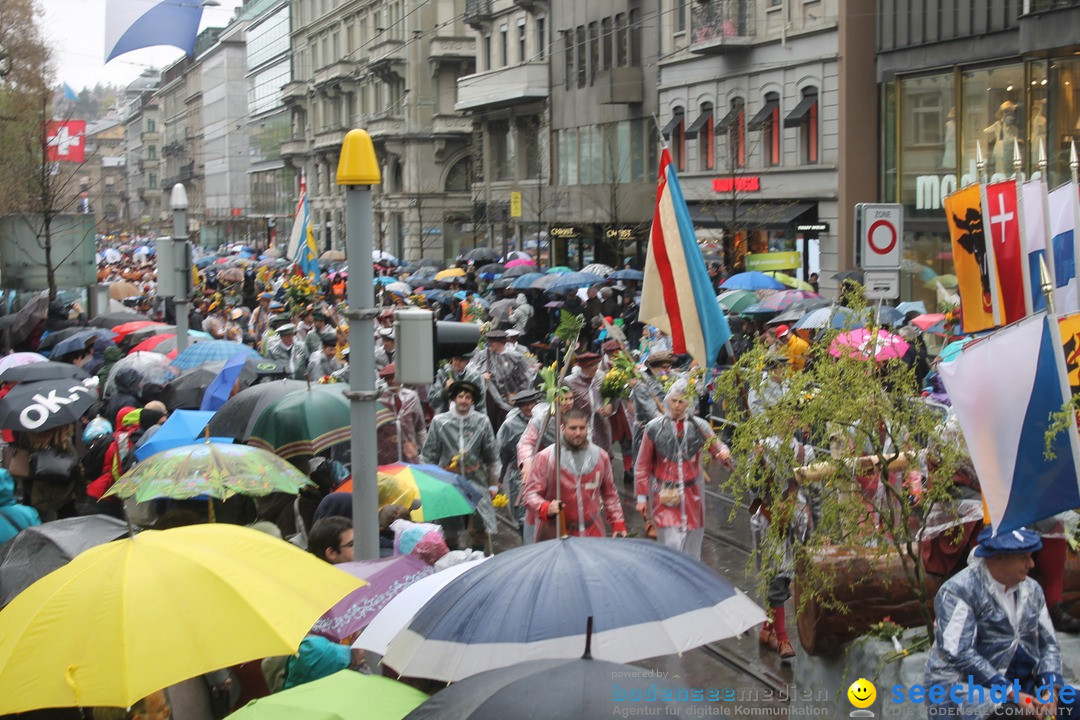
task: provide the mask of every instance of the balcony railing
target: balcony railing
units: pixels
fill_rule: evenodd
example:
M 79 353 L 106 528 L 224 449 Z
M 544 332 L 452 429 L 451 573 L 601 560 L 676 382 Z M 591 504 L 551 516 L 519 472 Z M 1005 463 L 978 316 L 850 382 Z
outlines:
M 691 52 L 706 54 L 727 52 L 745 47 L 752 43 L 756 33 L 756 0 L 698 0 L 692 3 L 691 20 L 692 39 Z
M 466 0 L 465 5 L 465 22 L 475 29 L 480 29 L 482 25 L 491 19 L 492 15 L 492 4 L 491 0 Z

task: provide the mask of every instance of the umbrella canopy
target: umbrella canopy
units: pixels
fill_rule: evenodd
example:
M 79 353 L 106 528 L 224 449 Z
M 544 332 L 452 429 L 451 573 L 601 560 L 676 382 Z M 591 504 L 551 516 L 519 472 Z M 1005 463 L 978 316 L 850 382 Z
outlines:
M 48 707 L 128 707 L 152 692 L 200 674 L 254 659 L 294 653 L 313 622 L 330 606 L 364 583 L 300 549 L 256 530 L 228 524 L 212 524 L 153 531 L 91 548 L 27 588 L 0 615 L 0 715 Z
M 478 247 L 469 251 L 464 255 L 464 259 L 475 264 L 480 264 L 490 262 L 498 262 L 502 255 L 495 249 L 483 247 Z
M 477 268 L 477 272 L 481 273 L 494 274 L 502 273 L 505 268 L 503 264 L 499 263 L 488 263 Z
M 365 628 L 383 607 L 407 587 L 434 572 L 434 567 L 415 555 L 409 554 L 375 560 L 341 563 L 338 568 L 366 581 L 367 585 L 349 594 L 323 615 L 312 627 L 311 633 L 339 642 Z
M 878 330 L 875 336 L 868 329 L 860 328 L 848 332 L 840 333 L 833 341 L 828 353 L 836 357 L 852 357 L 857 359 L 883 361 L 901 358 L 908 349 L 909 345 L 905 340 L 884 330 Z
M 412 294 L 412 287 L 407 283 L 399 281 L 395 281 L 387 284 L 384 288 L 388 291 L 393 292 L 406 296 Z
M 54 331 L 46 332 L 41 338 L 38 344 L 38 351 L 43 352 L 53 347 L 57 343 L 78 333 L 85 332 L 88 328 L 80 326 L 73 326 Z
M 85 550 L 127 535 L 129 530 L 124 521 L 104 515 L 89 515 L 53 521 L 25 529 L 0 548 L 0 607 L 7 605 L 20 593 L 43 576 L 64 565 Z
M 860 283 L 864 283 L 864 271 L 860 269 L 854 269 L 839 272 L 834 274 L 831 278 L 839 281 L 850 280 Z
M 397 258 L 387 251 L 376 249 L 372 251 L 372 262 L 384 262 L 396 264 L 397 262 Z
M 390 504 L 395 504 L 407 508 L 412 507 L 416 500 L 420 500 L 420 508 L 412 514 L 415 521 L 432 521 L 444 518 L 471 514 L 480 500 L 480 492 L 466 480 L 435 465 L 396 463 L 378 467 L 378 487 L 380 508 Z M 351 477 L 335 491 L 351 494 L 353 487 Z
M 756 271 L 748 271 L 730 276 L 719 286 L 724 289 L 731 289 L 754 290 L 769 289 L 782 290 L 787 287 L 779 281 L 760 272 Z
M 600 263 L 593 263 L 582 268 L 581 272 L 595 274 L 604 277 L 610 276 L 614 269 L 607 265 Z
M 439 691 L 423 704 L 407 715 L 405 720 L 498 720 L 526 716 L 532 718 L 574 718 L 578 720 L 597 720 L 623 716 L 631 708 L 661 717 L 701 717 L 701 703 L 688 702 L 689 689 L 682 685 L 656 677 L 639 667 L 586 658 L 533 660 L 474 675 Z M 624 695 L 630 689 L 648 698 L 655 689 L 661 698 L 666 695 L 672 700 L 655 699 L 629 704 Z M 617 695 L 620 689 L 624 694 L 622 698 Z
M 782 272 L 776 271 L 768 271 L 767 274 L 782 283 L 789 288 L 810 292 L 814 292 L 814 288 L 809 283 Z
M 572 269 L 566 266 L 554 266 L 547 269 L 545 274 L 568 274 L 574 272 Z
M 915 311 L 921 314 L 926 314 L 927 310 L 924 302 L 920 300 L 918 301 L 909 301 L 898 303 L 897 309 L 906 315 L 908 312 Z
M 109 298 L 116 300 L 123 300 L 127 298 L 141 295 L 142 291 L 133 283 L 126 281 L 107 283 Z
M 544 279 L 546 276 L 543 274 L 535 272 L 530 272 L 518 276 L 509 287 L 513 289 L 530 289 L 534 282 Z
M 717 299 L 720 305 L 724 307 L 725 311 L 730 313 L 737 314 L 742 312 L 747 308 L 757 303 L 760 300 L 755 292 L 748 290 L 727 290 L 718 295 Z
M 112 330 L 115 341 L 119 343 L 123 341 L 127 335 L 137 330 L 148 328 L 152 329 L 168 327 L 167 324 L 143 319 L 141 320 L 127 322 L 113 327 Z M 150 334 L 157 334 L 157 332 L 164 332 L 164 330 L 152 330 Z
M 111 328 L 131 322 L 142 321 L 148 321 L 147 317 L 139 313 L 131 312 L 114 312 L 99 315 L 91 319 L 87 324 L 91 326 L 103 328 Z
M 15 352 L 0 358 L 0 374 L 12 368 L 38 363 L 42 363 L 47 362 L 47 358 L 37 353 L 29 352 Z
M 794 329 L 812 329 L 816 330 L 826 328 L 839 329 L 850 328 L 858 328 L 864 325 L 863 321 L 851 310 L 843 306 L 833 305 L 810 311 L 794 324 Z
M 366 675 L 349 670 L 342 670 L 330 676 L 296 686 L 284 691 L 252 701 L 229 716 L 229 720 L 400 720 L 429 697 L 425 693 L 401 682 L 377 675 Z
M 161 354 L 167 354 L 171 353 L 177 349 L 176 333 L 162 333 L 150 336 L 146 339 L 139 342 L 131 348 L 131 352 L 153 352 Z
M 497 290 L 510 288 L 516 277 L 507 277 L 503 276 L 495 280 L 492 284 L 493 289 Z
M 777 323 L 792 323 L 796 322 L 810 312 L 822 307 L 827 307 L 831 304 L 826 298 L 817 298 L 798 301 L 789 306 L 786 310 L 773 318 L 772 322 Z
M 0 400 L 0 428 L 24 431 L 41 431 L 75 422 L 98 401 L 96 386 L 87 385 L 91 380 L 58 379 L 18 384 Z
M 941 313 L 935 313 L 933 314 L 924 314 L 917 316 L 911 320 L 911 324 L 915 325 L 925 332 L 944 332 L 944 325 L 945 315 Z M 4 379 L 1 375 L 0 382 Z
M 797 302 L 810 299 L 824 299 L 819 295 L 811 291 L 797 290 L 783 290 L 771 294 L 763 300 L 747 307 L 742 312 L 746 314 L 773 314 L 783 311 Z
M 382 662 L 404 675 L 431 678 L 449 682 L 532 658 L 577 658 L 586 646 L 586 619 L 593 617 L 592 652 L 596 658 L 626 663 L 654 656 L 681 653 L 704 644 L 739 634 L 767 619 L 762 608 L 704 564 L 676 550 L 647 540 L 580 537 L 570 537 L 510 549 L 451 582 L 425 605 L 391 643 Z M 477 613 L 487 621 L 476 623 Z
M 546 284 L 545 289 L 550 292 L 564 292 L 567 290 L 587 287 L 604 281 L 602 276 L 584 272 L 573 273 L 560 274 L 550 279 Z
M 904 313 L 897 308 L 890 306 L 884 305 L 875 309 L 876 325 L 895 325 L 901 322 L 904 318 Z
M 157 335 L 170 333 L 175 335 L 176 331 L 176 326 L 172 325 L 159 325 L 155 324 L 142 327 L 125 334 L 128 343 L 133 345 L 141 342 L 146 339 Z M 205 339 L 211 338 L 210 334 L 197 330 L 189 330 L 189 334 Z
M 977 338 L 974 336 L 968 336 L 955 341 L 947 345 L 940 351 L 939 355 L 940 361 L 944 363 L 951 362 L 959 356 L 965 346 Z
M 192 345 L 179 354 L 171 363 L 173 367 L 179 370 L 191 369 L 205 363 L 229 359 L 237 355 L 243 355 L 255 358 L 262 357 L 254 349 L 241 343 L 223 340 L 209 340 Z
M 106 397 L 111 395 L 115 387 L 115 377 L 123 369 L 132 368 L 139 374 L 141 384 L 150 383 L 164 385 L 178 374 L 168 366 L 169 360 L 166 356 L 155 352 L 132 352 L 114 364 L 107 377 L 103 393 Z
M 340 250 L 332 249 L 324 252 L 319 258 L 320 261 L 329 263 L 336 262 L 342 262 L 346 260 L 346 256 L 344 252 Z M 375 258 L 373 253 L 373 261 L 377 261 L 382 258 Z
M 535 269 L 537 266 L 536 261 L 531 258 L 515 258 L 508 260 L 505 264 L 505 270 L 509 270 L 517 268 Z
M 466 275 L 466 271 L 461 268 L 454 267 L 439 271 L 433 276 L 436 281 L 454 278 L 457 277 L 463 277 Z
M 617 270 L 608 275 L 608 280 L 619 280 L 642 281 L 644 277 L 644 272 L 636 269 L 620 269 L 622 270 Z
M 161 399 L 170 411 L 178 409 L 196 410 L 200 408 L 206 390 L 218 375 L 218 369 L 201 366 L 183 372 L 165 385 Z
M 117 481 L 106 494 L 123 498 L 133 497 L 139 502 L 157 498 L 189 499 L 202 495 L 224 499 L 236 494 L 261 497 L 273 492 L 295 493 L 312 482 L 292 465 L 273 454 L 254 447 L 206 442 L 199 442 L 162 451 L 137 464 Z
M 26 383 L 50 380 L 61 380 L 65 379 L 82 380 L 88 378 L 89 374 L 80 367 L 67 363 L 47 361 L 12 367 L 0 373 L 0 383 Z
M 57 342 L 52 348 L 51 357 L 56 358 L 62 357 L 68 353 L 85 350 L 87 343 L 95 341 L 99 339 L 113 340 L 113 335 L 109 330 L 98 328 L 85 329 L 84 327 L 80 332 L 73 334 L 66 338 Z
M 214 436 L 231 437 L 237 440 L 246 440 L 262 411 L 275 401 L 294 392 L 307 390 L 308 384 L 304 381 L 286 379 L 261 383 L 242 390 L 227 401 L 215 414 L 208 424 L 209 433 Z
M 141 461 L 159 452 L 184 445 L 189 445 L 196 442 L 203 433 L 207 424 L 214 413 L 195 410 L 179 409 L 171 412 L 165 422 L 140 446 L 135 451 L 135 456 L 137 460 Z M 224 442 L 229 443 L 232 439 L 224 438 Z
M 517 261 L 510 261 L 502 274 L 502 278 L 514 278 L 533 273 L 538 275 L 536 263 L 519 260 Z
M 284 459 L 300 455 L 314 455 L 327 448 L 350 439 L 351 425 L 349 402 L 343 393 L 346 386 L 340 383 L 326 385 L 317 385 L 302 393 L 293 393 L 275 401 L 264 409 L 254 425 L 248 440 L 253 445 L 276 453 Z

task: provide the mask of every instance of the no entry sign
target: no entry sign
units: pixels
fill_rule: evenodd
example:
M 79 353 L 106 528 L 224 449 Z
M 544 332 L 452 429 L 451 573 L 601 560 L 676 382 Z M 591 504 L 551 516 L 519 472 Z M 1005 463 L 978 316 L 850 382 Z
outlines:
M 898 269 L 901 265 L 903 237 L 903 210 L 900 204 L 874 204 L 864 203 L 856 206 L 856 224 L 861 253 L 861 266 L 866 269 Z

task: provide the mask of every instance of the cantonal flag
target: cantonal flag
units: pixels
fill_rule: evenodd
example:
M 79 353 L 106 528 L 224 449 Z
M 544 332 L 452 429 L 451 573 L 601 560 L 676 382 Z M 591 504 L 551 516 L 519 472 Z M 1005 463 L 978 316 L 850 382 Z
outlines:
M 1049 192 L 1047 223 L 1049 236 L 1054 259 L 1056 311 L 1060 313 L 1071 312 L 1080 309 L 1080 297 L 1078 293 L 1077 268 L 1076 260 L 1078 200 L 1076 183 L 1069 182 Z
M 1021 225 L 1017 182 L 1011 179 L 983 185 L 983 217 L 990 236 L 987 246 L 991 258 L 989 264 L 996 272 L 998 282 L 997 315 L 1001 323 L 1006 324 L 1020 320 L 1031 312 L 1031 303 L 1026 266 L 1027 261 Z
M 1022 210 L 1024 242 L 1028 258 L 1029 292 L 1032 304 L 1032 310 L 1036 312 L 1046 309 L 1046 299 L 1042 290 L 1041 264 L 1045 263 L 1050 279 L 1054 278 L 1054 257 L 1046 252 L 1046 217 L 1047 189 L 1043 179 L 1036 179 L 1024 183 L 1022 187 Z
M 996 282 L 991 282 L 995 277 L 991 270 L 983 228 L 980 186 L 975 184 L 953 193 L 945 198 L 943 203 L 952 241 L 953 257 L 961 302 L 963 333 L 970 333 L 989 329 L 996 325 L 993 309 L 993 298 L 996 293 Z
M 82 120 L 71 120 L 67 121 L 51 121 L 46 124 L 47 162 L 70 162 L 81 163 L 85 161 L 85 144 L 86 122 Z
M 645 267 L 639 316 L 642 322 L 653 325 L 671 336 L 674 353 L 689 353 L 700 366 L 710 369 L 715 363 L 720 349 L 730 336 L 728 323 L 717 302 L 695 235 L 692 221 L 681 190 L 669 150 L 665 147 L 661 153 L 655 209 Z

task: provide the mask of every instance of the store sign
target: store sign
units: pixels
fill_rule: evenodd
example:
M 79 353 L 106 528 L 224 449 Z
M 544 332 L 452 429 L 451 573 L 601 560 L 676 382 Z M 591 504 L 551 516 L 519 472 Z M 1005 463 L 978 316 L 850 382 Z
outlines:
M 604 231 L 604 236 L 606 240 L 616 242 L 627 242 L 635 240 L 634 227 L 607 227 Z
M 580 228 L 573 226 L 551 226 L 550 230 L 550 234 L 553 238 L 562 239 L 576 239 L 581 237 L 582 235 Z
M 796 230 L 801 233 L 808 234 L 828 233 L 830 229 L 829 223 L 809 223 L 807 224 L 801 224 L 797 225 Z
M 956 174 L 938 175 L 925 175 L 917 176 L 915 180 L 915 210 L 939 210 L 943 208 L 942 200 L 955 191 L 978 181 L 978 174 L 975 160 L 970 160 L 968 172 L 964 173 L 958 181 Z M 990 178 L 991 183 L 1005 180 L 1009 177 L 1003 173 L 994 173 Z
M 733 178 L 716 178 L 712 179 L 712 185 L 714 192 L 720 193 L 741 192 L 756 192 L 760 191 L 760 177 L 756 176 L 744 176 Z
M 754 254 L 746 254 L 745 259 L 745 267 L 748 271 L 752 270 L 763 272 L 801 268 L 801 253 L 797 251 L 789 251 L 787 252 L 778 252 Z

